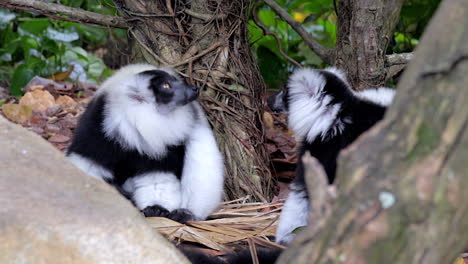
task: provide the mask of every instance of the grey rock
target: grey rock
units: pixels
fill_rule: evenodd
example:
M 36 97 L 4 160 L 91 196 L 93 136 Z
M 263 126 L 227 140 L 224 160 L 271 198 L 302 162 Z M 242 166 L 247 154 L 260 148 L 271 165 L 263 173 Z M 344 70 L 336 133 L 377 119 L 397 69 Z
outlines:
M 63 264 L 76 263 L 189 263 L 175 248 L 175 247 L 154 230 L 148 226 L 140 212 L 112 188 L 105 183 L 86 175 L 67 161 L 63 154 L 55 149 L 47 142 L 38 136 L 17 125 L 11 123 L 0 116 L 0 263 L 32 263 L 39 264 L 59 263 Z

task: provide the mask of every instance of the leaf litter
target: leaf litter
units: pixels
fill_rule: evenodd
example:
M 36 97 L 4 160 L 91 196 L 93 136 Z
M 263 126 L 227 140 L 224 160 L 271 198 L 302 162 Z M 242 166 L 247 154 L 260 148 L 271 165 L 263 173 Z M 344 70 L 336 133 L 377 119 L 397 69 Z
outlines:
M 74 130 L 77 124 L 79 115 L 81 114 L 97 87 L 85 83 L 75 82 L 56 81 L 36 76 L 22 89 L 25 93 L 20 99 L 9 97 L 5 98 L 9 102 L 2 105 L 0 113 L 10 120 L 21 125 L 30 130 L 38 134 L 51 143 L 60 150 L 64 151 L 70 142 Z

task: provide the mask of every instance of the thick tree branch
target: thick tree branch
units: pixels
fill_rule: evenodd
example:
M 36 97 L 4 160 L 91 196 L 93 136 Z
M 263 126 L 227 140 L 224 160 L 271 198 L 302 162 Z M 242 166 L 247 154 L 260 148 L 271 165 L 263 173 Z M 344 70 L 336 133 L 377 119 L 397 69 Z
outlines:
M 348 79 L 352 86 L 356 90 L 361 90 L 373 87 L 379 87 L 385 85 L 385 79 L 400 71 L 404 64 L 399 63 L 397 67 L 393 67 L 387 63 L 387 58 L 385 52 L 389 43 L 393 36 L 394 29 L 399 20 L 399 16 L 404 0 L 394 0 L 390 1 L 382 0 L 361 0 L 357 1 L 337 0 L 338 17 L 337 24 L 338 28 L 337 33 L 337 43 L 335 49 L 335 65 L 346 71 Z M 404 62 L 398 55 L 396 62 L 390 57 L 391 63 Z
M 1 6 L 12 9 L 19 9 L 41 14 L 52 17 L 56 19 L 81 23 L 85 23 L 120 28 L 127 28 L 128 25 L 125 19 L 115 16 L 103 15 L 83 10 L 84 9 L 70 7 L 58 4 L 51 3 L 35 0 L 1 0 L 0 5 Z
M 399 53 L 401 54 L 396 54 L 386 55 L 386 66 L 389 67 L 397 65 L 403 65 L 407 64 L 410 60 L 412 60 L 414 56 L 413 53 Z
M 332 64 L 331 53 L 332 55 L 332 50 L 325 48 L 318 43 L 304 28 L 300 23 L 296 21 L 282 8 L 277 4 L 275 0 L 263 0 L 273 10 L 286 22 L 303 38 L 305 42 L 324 62 L 328 64 Z
M 386 81 L 392 78 L 396 75 L 398 74 L 405 69 L 406 65 L 412 60 L 414 56 L 413 53 L 399 53 L 401 54 L 396 54 L 386 55 L 385 66 L 384 65 L 386 74 L 385 81 Z

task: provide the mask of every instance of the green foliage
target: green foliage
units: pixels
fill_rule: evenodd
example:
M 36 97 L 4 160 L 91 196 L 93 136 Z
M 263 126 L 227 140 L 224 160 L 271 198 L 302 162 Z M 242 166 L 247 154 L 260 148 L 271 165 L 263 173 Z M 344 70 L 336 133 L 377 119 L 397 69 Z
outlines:
M 334 8 L 333 0 L 276 0 L 296 21 L 301 23 L 308 32 L 324 47 L 331 48 L 335 47 L 337 28 L 336 21 L 337 19 Z M 402 8 L 400 20 L 395 32 L 394 37 L 388 48 L 387 53 L 411 52 L 416 46 L 423 31 L 439 4 L 441 0 L 407 0 Z M 250 20 L 248 26 L 251 44 L 258 59 L 261 73 L 269 89 L 279 89 L 283 87 L 290 72 L 294 69 L 294 65 L 287 61 L 280 53 L 275 39 L 271 36 L 264 36 L 261 28 L 255 25 L 254 21 Z M 276 34 L 281 42 L 283 50 L 287 55 L 303 65 L 321 69 L 327 65 L 307 46 L 299 35 L 285 22 L 281 19 L 267 5 L 261 5 L 257 11 L 260 22 L 270 31 Z
M 401 10 L 399 23 L 396 28 L 395 33 L 394 45 L 389 47 L 389 51 L 392 53 L 410 52 L 416 47 L 425 28 L 441 1 L 442 0 L 407 0 Z
M 326 47 L 333 47 L 336 42 L 336 17 L 334 11 L 332 0 L 318 0 L 314 1 L 302 0 L 283 0 L 277 2 L 293 16 L 296 21 L 301 22 L 307 31 L 321 44 Z M 294 65 L 289 62 L 280 54 L 278 44 L 273 36 L 264 36 L 262 30 L 255 24 L 253 20 L 250 20 L 248 26 L 250 34 L 250 39 L 259 62 L 260 70 L 268 87 L 272 89 L 278 89 L 284 86 L 288 76 Z M 310 50 L 299 35 L 285 22 L 278 17 L 269 7 L 264 5 L 258 9 L 258 15 L 260 22 L 270 31 L 277 35 L 281 43 L 283 51 L 295 60 L 306 66 L 320 68 L 326 66 L 323 62 L 315 53 Z
M 86 51 L 86 49 L 92 50 L 106 43 L 109 34 L 109 30 L 102 28 L 58 20 L 22 11 L 15 12 L 0 7 L 0 80 L 7 80 L 10 85 L 10 90 L 13 95 L 18 96 L 22 94 L 21 88 L 28 83 L 31 78 L 37 75 L 46 77 L 57 72 L 66 71 L 70 64 L 75 66 L 70 78 L 82 81 L 97 82 L 110 73 L 101 59 Z M 116 13 L 111 0 L 98 2 L 89 0 L 62 0 L 61 4 L 82 8 L 96 12 L 112 15 Z M 114 30 L 114 33 L 121 35 L 123 30 Z
M 300 226 L 296 228 L 292 231 L 290 232 L 293 234 L 297 234 L 307 226 Z

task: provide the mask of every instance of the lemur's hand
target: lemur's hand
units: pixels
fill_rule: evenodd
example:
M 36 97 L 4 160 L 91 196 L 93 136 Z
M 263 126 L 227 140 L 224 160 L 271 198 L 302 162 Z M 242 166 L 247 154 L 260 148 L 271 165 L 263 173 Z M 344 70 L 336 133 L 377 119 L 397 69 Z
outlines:
M 167 216 L 171 213 L 168 210 L 161 206 L 157 205 L 151 205 L 153 206 L 149 206 L 143 209 L 142 212 L 144 213 L 145 217 L 169 217 Z

